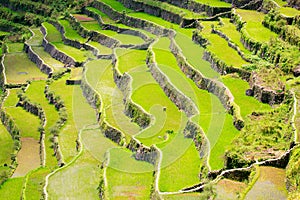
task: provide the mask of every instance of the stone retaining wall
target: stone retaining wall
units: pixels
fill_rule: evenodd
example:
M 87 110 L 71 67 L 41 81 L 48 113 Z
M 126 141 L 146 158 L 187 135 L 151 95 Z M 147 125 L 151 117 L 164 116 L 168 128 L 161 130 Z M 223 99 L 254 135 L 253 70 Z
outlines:
M 37 65 L 37 66 L 42 72 L 46 74 L 47 74 L 50 78 L 53 72 L 53 69 L 51 67 L 44 63 L 44 61 L 32 50 L 31 46 L 30 46 L 26 43 L 24 43 L 24 47 L 25 51 L 27 54 L 30 60 Z
M 42 25 L 41 30 L 41 31 L 44 35 L 43 42 L 42 41 L 42 46 L 43 46 L 45 51 L 50 54 L 53 58 L 65 64 L 71 65 L 78 66 L 81 64 L 76 62 L 75 61 L 72 57 L 71 57 L 58 50 L 55 46 L 48 42 L 46 38 L 47 33 L 45 28 Z
M 157 82 L 163 90 L 164 92 L 169 98 L 180 110 L 184 110 L 184 111 L 188 117 L 190 117 L 199 113 L 195 105 L 190 98 L 187 97 L 174 87 L 170 82 L 167 77 L 159 68 L 156 62 L 155 61 L 155 57 L 154 52 L 150 48 L 148 55 L 146 63 L 149 68 L 152 75 Z
M 229 113 L 233 115 L 234 117 L 234 123 L 235 127 L 239 130 L 244 127 L 244 122 L 240 114 L 240 110 L 238 106 L 234 103 L 234 98 L 233 96 L 227 87 L 222 83 L 221 82 L 204 77 L 199 71 L 195 69 L 187 62 L 185 57 L 182 55 L 180 47 L 176 44 L 176 42 L 173 37 L 172 39 L 171 37 L 171 43 L 170 47 L 171 51 L 174 55 L 176 57 L 177 63 L 178 65 L 186 76 L 193 80 L 198 87 L 199 88 L 207 91 L 217 96 L 223 105 L 225 109 L 229 111 Z
M 105 4 L 105 3 L 98 1 L 94 1 L 92 4 L 93 7 L 101 11 L 107 15 L 115 21 L 120 21 L 121 23 L 131 27 L 133 27 L 145 30 L 155 35 L 169 35 L 170 31 L 170 30 L 163 28 L 165 27 L 159 26 L 149 21 L 129 16 L 123 13 L 121 13 L 115 10 L 108 5 Z

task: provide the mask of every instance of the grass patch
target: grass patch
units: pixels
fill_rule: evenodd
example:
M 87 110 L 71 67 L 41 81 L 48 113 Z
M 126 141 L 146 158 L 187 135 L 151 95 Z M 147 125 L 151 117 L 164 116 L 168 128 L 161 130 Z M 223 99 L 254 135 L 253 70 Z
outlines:
M 45 28 L 47 32 L 46 38 L 48 42 L 55 43 L 63 42 L 62 41 L 62 37 L 60 32 L 51 24 L 47 22 L 45 22 L 41 24 L 43 25 L 41 26 L 45 27 Z
M 65 37 L 70 39 L 73 40 L 77 41 L 81 43 L 85 43 L 87 39 L 84 38 L 79 35 L 72 27 L 69 22 L 70 21 L 64 20 L 58 20 L 59 23 L 64 27 L 65 33 Z
M 88 41 L 90 42 L 86 43 L 94 47 L 99 50 L 100 54 L 102 54 L 107 55 L 112 54 L 112 49 L 109 48 L 105 46 L 100 44 L 100 43 L 92 41 Z
M 209 78 L 216 78 L 220 76 L 216 71 L 211 68 L 210 63 L 202 59 L 204 51 L 204 47 L 203 49 L 200 45 L 194 43 L 190 38 L 183 34 L 179 33 L 177 33 L 175 38 L 176 42 L 181 49 L 188 62 L 196 69 L 200 71 L 203 75 Z
M 168 145 L 162 148 L 163 156 L 161 174 L 159 180 L 159 187 L 161 191 L 177 191 L 186 187 L 191 186 L 200 182 L 198 176 L 202 162 L 199 156 L 199 153 L 196 148 L 192 140 L 190 139 L 184 138 L 183 134 L 179 133 Z
M 36 170 L 31 172 L 32 173 L 28 174 L 28 180 L 26 185 L 26 189 L 24 194 L 26 198 L 26 199 L 31 200 L 41 199 L 43 197 L 42 192 L 43 194 L 43 189 L 45 182 L 45 178 L 50 172 L 50 170 L 46 168 L 40 168 Z
M 222 79 L 223 83 L 227 86 L 232 93 L 233 94 L 235 103 L 237 103 L 240 107 L 241 114 L 243 118 L 255 111 L 271 110 L 271 106 L 267 104 L 263 104 L 253 97 L 247 96 L 246 94 L 246 90 L 249 89 L 249 84 L 245 81 L 236 77 L 229 75 L 222 77 Z
M 52 137 L 52 134 L 50 133 L 51 127 L 53 127 L 59 119 L 59 117 L 58 112 L 54 106 L 54 105 L 49 104 L 48 100 L 45 98 L 44 91 L 46 84 L 44 81 L 38 81 L 36 82 L 32 82 L 26 91 L 26 95 L 28 99 L 32 102 L 40 104 L 44 111 L 46 116 L 45 135 L 45 141 L 46 161 L 46 165 L 51 168 L 51 167 L 55 167 L 57 164 L 56 158 L 53 156 L 54 152 L 52 148 L 52 142 L 50 141 Z
M 6 129 L 2 123 L 1 121 L 0 123 L 0 144 L 1 148 L 0 159 L 0 166 L 4 166 L 4 164 L 7 164 L 9 166 L 11 162 L 11 153 L 13 153 L 14 141 L 13 141 L 11 136 Z
M 150 199 L 151 188 L 154 178 L 153 176 L 154 166 L 146 162 L 140 161 L 135 160 L 132 156 L 132 152 L 124 149 L 115 148 L 110 150 L 110 160 L 106 175 L 108 183 L 108 190 L 109 198 L 116 199 L 126 199 L 130 198 L 141 199 Z
M 99 198 L 99 192 L 97 188 L 100 182 L 101 178 L 101 171 L 100 169 L 101 163 L 96 159 L 88 152 L 84 151 L 82 155 L 73 163 L 65 169 L 59 171 L 49 178 L 49 184 L 47 190 L 49 195 L 49 199 L 58 199 L 62 198 L 67 199 L 95 199 Z
M 28 45 L 33 46 L 40 46 L 42 45 L 43 37 L 44 37 L 41 31 L 40 32 L 40 28 L 33 28 L 31 29 L 30 29 L 33 33 L 32 37 L 28 40 L 26 42 Z
M 23 52 L 24 46 L 24 44 L 22 43 L 6 43 L 8 53 L 16 53 Z
M 237 51 L 232 48 L 228 46 L 228 42 L 223 38 L 216 34 L 212 34 L 211 31 L 211 25 L 216 23 L 214 22 L 203 22 L 201 23 L 204 25 L 203 36 L 209 40 L 209 44 L 207 47 L 208 50 L 213 53 L 221 60 L 227 64 L 227 65 L 237 67 L 235 68 L 240 68 L 242 65 L 249 64 L 249 63 L 242 59 L 242 58 L 238 53 Z
M 170 41 L 166 38 L 161 38 L 154 46 L 154 51 L 156 60 L 159 64 L 159 68 L 169 77 L 171 83 L 187 96 L 194 102 L 200 112 L 200 116 L 195 116 L 193 121 L 197 123 L 202 127 L 206 134 L 210 142 L 211 153 L 210 156 L 210 163 L 212 168 L 218 169 L 223 167 L 223 156 L 225 152 L 224 146 L 228 145 L 233 138 L 238 132 L 233 125 L 232 118 L 229 114 L 227 114 L 220 101 L 216 96 L 210 94 L 206 91 L 201 90 L 194 84 L 192 80 L 188 79 L 183 73 L 177 65 L 176 59 L 172 53 L 170 53 L 168 49 Z M 220 122 L 217 125 L 212 123 L 216 121 Z M 226 137 L 226 140 L 222 139 Z
M 23 108 L 19 107 L 7 107 L 9 108 L 5 108 L 5 111 L 12 117 L 20 131 L 21 138 L 22 137 L 31 137 L 35 139 L 35 140 L 39 140 L 40 136 L 40 133 L 38 132 L 38 128 L 40 124 L 40 121 L 37 116 L 25 111 Z
M 231 4 L 226 2 L 224 2 L 220 0 L 194 0 L 195 2 L 199 2 L 199 3 L 208 5 L 214 7 L 231 7 Z
M 222 24 L 221 26 L 217 26 L 216 28 L 229 37 L 231 41 L 239 47 L 241 51 L 245 52 L 243 53 L 251 54 L 251 52 L 247 49 L 246 49 L 241 41 L 241 34 L 237 29 L 236 31 L 236 26 L 232 23 L 231 23 L 229 18 L 221 18 Z
M 273 32 L 269 29 L 263 26 L 262 23 L 263 20 L 265 15 L 263 13 L 251 10 L 246 10 L 238 9 L 237 8 L 236 13 L 242 17 L 242 20 L 246 22 L 246 25 L 244 26 L 250 37 L 259 42 L 265 43 L 269 42 L 270 38 L 277 38 L 277 34 Z
M 66 54 L 75 59 L 75 61 L 80 62 L 84 62 L 89 58 L 93 57 L 92 52 L 84 50 L 82 50 L 69 46 L 66 45 L 62 43 L 52 43 L 56 48 Z
M 15 84 L 22 83 L 26 83 L 27 80 L 32 80 L 30 81 L 37 80 L 42 80 L 46 79 L 46 75 L 41 72 L 34 63 L 30 61 L 25 53 L 16 53 L 12 54 L 6 54 L 4 60 L 6 79 L 7 77 L 7 83 Z
M 64 64 L 57 60 L 53 58 L 46 52 L 45 52 L 43 47 L 32 47 L 32 49 L 45 63 L 46 64 L 49 66 L 55 71 L 59 72 L 65 70 L 64 68 Z
M 68 117 L 67 121 L 62 128 L 60 132 L 58 137 L 60 148 L 66 162 L 68 162 L 77 154 L 76 147 L 76 141 L 78 133 L 73 116 L 73 101 L 74 95 L 73 95 L 75 86 L 67 85 L 65 83 L 68 77 L 67 74 L 64 77 L 58 80 L 53 82 L 49 87 L 49 90 L 52 91 L 63 100 L 67 111 L 67 115 Z
M 13 178 L 9 179 L 1 186 L 0 191 L 0 198 L 2 199 L 19 200 L 20 200 L 23 186 L 24 182 L 24 177 L 19 177 L 21 178 Z
M 108 123 L 122 131 L 127 135 L 131 135 L 135 134 L 139 131 L 139 127 L 135 123 L 131 122 L 131 119 L 124 114 L 125 107 L 123 103 L 123 95 L 116 85 L 113 79 L 113 73 L 111 68 L 112 66 L 110 61 L 104 60 L 96 60 L 88 63 L 86 66 L 88 68 L 87 73 L 87 79 L 92 86 L 98 91 L 102 98 L 103 107 L 105 110 L 105 118 Z

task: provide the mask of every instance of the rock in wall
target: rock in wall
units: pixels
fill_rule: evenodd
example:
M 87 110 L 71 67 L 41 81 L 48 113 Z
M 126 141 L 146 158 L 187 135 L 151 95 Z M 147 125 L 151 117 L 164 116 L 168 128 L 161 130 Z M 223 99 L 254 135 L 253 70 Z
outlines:
M 263 103 L 267 103 L 271 105 L 275 104 L 279 104 L 284 100 L 285 92 L 284 93 L 285 89 L 283 87 L 281 91 L 277 91 L 270 89 L 266 88 L 259 83 L 259 78 L 257 73 L 253 73 L 250 79 L 250 88 L 252 89 L 252 93 L 254 97 Z
M 108 138 L 120 145 L 123 145 L 125 138 L 124 134 L 119 130 L 111 126 L 105 121 L 105 116 L 101 113 L 103 113 L 103 109 L 100 94 L 92 88 L 92 87 L 88 82 L 86 78 L 86 68 L 84 68 L 84 71 L 81 83 L 81 87 L 83 92 L 83 94 L 88 101 L 90 105 L 94 107 L 96 109 L 97 113 L 97 119 L 100 125 L 100 128 L 103 134 Z
M 145 161 L 151 163 L 151 164 L 155 164 L 158 158 L 159 153 L 157 149 L 153 146 L 149 147 L 151 148 L 145 146 L 138 141 L 134 138 L 132 138 L 127 146 L 127 148 L 134 152 L 134 158 L 137 160 Z
M 234 98 L 233 96 L 227 87 L 222 83 L 221 82 L 204 77 L 199 71 L 195 69 L 188 63 L 186 59 L 181 52 L 181 50 L 174 39 L 175 38 L 171 38 L 171 42 L 170 47 L 171 51 L 174 55 L 176 58 L 178 66 L 179 66 L 184 74 L 189 78 L 194 81 L 198 88 L 205 90 L 217 96 L 223 105 L 226 110 L 227 110 L 233 115 L 234 119 L 234 124 L 237 129 L 240 130 L 244 127 L 244 122 L 240 114 L 240 110 L 238 106 L 234 103 Z
M 171 84 L 166 75 L 160 70 L 155 61 L 154 54 L 154 52 L 150 49 L 146 63 L 149 68 L 152 75 L 157 82 L 163 90 L 164 92 L 169 98 L 179 109 L 184 110 L 184 111 L 188 117 L 198 114 L 199 111 L 197 109 L 195 105 L 190 98 L 187 97 L 178 90 Z
M 77 66 L 81 65 L 79 63 L 75 62 L 75 60 L 62 52 L 55 48 L 55 46 L 47 41 L 46 37 L 47 33 L 45 28 L 42 25 L 41 30 L 41 31 L 44 35 L 43 42 L 42 41 L 42 46 L 43 46 L 45 51 L 50 54 L 53 58 L 65 64 Z
M 131 87 L 132 79 L 130 75 L 126 73 L 125 72 L 122 76 L 118 70 L 116 56 L 114 56 L 113 63 L 114 68 L 113 69 L 114 80 L 119 89 L 122 91 L 124 97 L 125 109 L 125 113 L 128 117 L 132 118 L 132 120 L 140 126 L 140 127 L 145 128 L 149 126 L 151 120 L 151 116 L 139 106 L 132 101 L 131 96 L 131 92 L 132 88 Z
M 26 43 L 24 43 L 25 52 L 26 52 L 30 60 L 35 63 L 40 70 L 44 73 L 50 76 L 51 76 L 52 72 L 53 74 L 53 69 L 51 67 L 44 63 L 44 61 L 32 50 L 31 46 L 30 46 Z

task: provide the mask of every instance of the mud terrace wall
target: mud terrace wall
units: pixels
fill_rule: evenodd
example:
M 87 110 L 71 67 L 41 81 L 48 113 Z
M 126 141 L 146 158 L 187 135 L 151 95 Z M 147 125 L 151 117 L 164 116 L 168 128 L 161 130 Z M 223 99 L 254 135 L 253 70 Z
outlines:
M 155 164 L 158 158 L 159 154 L 158 149 L 157 151 L 156 147 L 152 146 L 149 148 L 150 147 L 146 147 L 134 138 L 132 138 L 127 146 L 128 149 L 134 152 L 134 156 L 136 160 L 139 160 L 148 162 L 152 164 Z
M 169 30 L 157 25 L 150 22 L 151 21 L 144 20 L 126 15 L 126 14 L 118 12 L 109 6 L 102 2 L 98 1 L 94 1 L 92 4 L 93 7 L 100 10 L 101 11 L 107 15 L 115 21 L 120 21 L 121 23 L 131 27 L 139 28 L 147 31 L 155 35 L 169 35 Z
M 181 52 L 181 50 L 174 39 L 175 38 L 171 38 L 171 43 L 170 48 L 172 53 L 173 53 L 177 60 L 178 65 L 186 76 L 193 80 L 198 87 L 199 88 L 207 91 L 217 96 L 218 97 L 225 108 L 227 110 L 233 115 L 234 119 L 234 123 L 235 127 L 239 130 L 244 127 L 244 122 L 240 114 L 240 108 L 234 102 L 234 98 L 233 96 L 227 87 L 222 83 L 218 81 L 212 80 L 203 76 L 199 71 L 194 69 L 187 61 L 186 59 Z

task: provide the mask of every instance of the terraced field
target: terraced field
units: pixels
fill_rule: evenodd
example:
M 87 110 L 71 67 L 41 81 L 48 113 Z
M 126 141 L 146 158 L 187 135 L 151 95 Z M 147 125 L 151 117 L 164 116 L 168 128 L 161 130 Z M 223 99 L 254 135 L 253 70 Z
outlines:
M 1 58 L 0 163 L 0 199 L 210 199 L 259 199 L 268 194 L 267 199 L 295 199 L 299 192 L 297 164 L 299 140 L 299 67 L 287 70 L 285 66 L 300 65 L 295 58 L 299 50 L 296 37 L 290 38 L 275 28 L 299 29 L 299 11 L 280 0 L 264 2 L 261 7 L 264 12 L 257 11 L 257 3 L 242 1 L 230 3 L 219 0 L 164 1 L 160 0 L 93 0 L 66 6 L 64 1 L 55 8 L 48 1 L 43 2 L 27 0 L 20 11 L 15 8 L 10 0 L 5 3 L 1 2 L 1 12 L 12 18 L 11 23 L 0 21 L 0 29 L 5 25 L 16 31 L 16 35 L 0 31 Z M 271 25 L 266 24 L 266 19 L 273 18 L 267 13 L 271 4 L 279 15 L 271 20 Z M 288 44 L 291 50 L 286 50 L 277 44 Z M 24 19 L 27 23 L 21 23 L 19 19 Z

